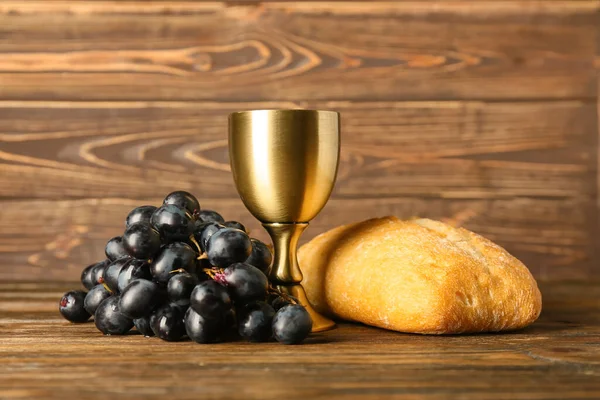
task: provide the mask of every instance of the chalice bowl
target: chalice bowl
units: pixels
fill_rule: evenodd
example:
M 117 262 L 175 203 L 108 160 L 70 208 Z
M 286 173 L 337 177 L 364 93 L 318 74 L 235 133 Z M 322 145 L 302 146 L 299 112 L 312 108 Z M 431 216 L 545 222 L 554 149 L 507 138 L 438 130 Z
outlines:
M 321 211 L 331 194 L 337 174 L 340 148 L 340 130 L 339 113 L 330 111 L 304 110 L 257 110 L 232 113 L 229 117 L 229 150 L 231 167 L 236 187 L 245 206 L 262 224 L 272 238 L 274 249 L 273 264 L 269 273 L 269 279 L 279 290 L 299 300 L 311 315 L 313 322 L 313 332 L 328 330 L 335 326 L 334 322 L 316 312 L 311 306 L 301 285 L 303 277 L 297 261 L 297 247 L 300 236 L 314 217 Z

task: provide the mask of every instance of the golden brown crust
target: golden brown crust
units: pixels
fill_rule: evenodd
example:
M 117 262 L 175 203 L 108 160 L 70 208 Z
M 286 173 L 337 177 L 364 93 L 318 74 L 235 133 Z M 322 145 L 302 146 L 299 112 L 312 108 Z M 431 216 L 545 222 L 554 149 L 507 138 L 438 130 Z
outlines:
M 303 285 L 312 304 L 321 312 L 344 319 L 404 332 L 441 334 L 510 330 L 524 327 L 536 320 L 541 310 L 541 295 L 530 272 L 522 263 L 499 246 L 484 238 L 465 229 L 452 227 L 441 222 L 425 219 L 402 221 L 394 217 L 384 217 L 339 227 L 318 236 L 301 248 L 298 257 L 304 276 Z

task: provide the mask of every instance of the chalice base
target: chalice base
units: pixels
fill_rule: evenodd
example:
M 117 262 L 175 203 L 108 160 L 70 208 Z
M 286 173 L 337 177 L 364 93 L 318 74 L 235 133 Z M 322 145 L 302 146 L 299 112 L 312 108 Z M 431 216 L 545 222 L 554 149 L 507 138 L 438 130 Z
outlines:
M 327 318 L 315 311 L 308 300 L 304 289 L 301 284 L 292 284 L 290 285 L 277 285 L 276 288 L 281 291 L 299 300 L 299 301 L 306 309 L 310 315 L 313 321 L 312 332 L 320 332 L 330 330 L 335 328 L 335 322 Z

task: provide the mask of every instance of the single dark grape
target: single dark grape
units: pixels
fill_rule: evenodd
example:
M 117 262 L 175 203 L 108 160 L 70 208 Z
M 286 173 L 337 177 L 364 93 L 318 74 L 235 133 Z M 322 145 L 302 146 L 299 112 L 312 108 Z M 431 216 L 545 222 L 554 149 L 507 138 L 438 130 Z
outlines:
M 84 287 L 89 290 L 95 286 L 94 279 L 92 275 L 93 268 L 97 265 L 97 262 L 86 267 L 82 270 L 81 277 L 81 282 Z
M 173 275 L 169 280 L 167 286 L 167 292 L 169 301 L 180 306 L 189 306 L 190 302 L 190 297 L 192 292 L 198 283 L 197 277 L 186 272 L 173 274 Z
M 159 232 L 149 225 L 143 222 L 139 222 L 129 226 L 126 230 L 122 238 L 124 248 L 130 256 L 139 259 L 152 259 L 157 254 L 161 247 L 161 240 Z
M 266 244 L 261 241 L 257 239 L 251 238 L 252 247 L 252 251 L 249 257 L 245 262 L 259 269 L 266 274 L 268 271 L 271 265 L 273 257 L 271 251 Z
M 226 227 L 237 229 L 242 231 L 246 233 L 248 233 L 247 228 L 241 223 L 237 221 L 227 221 L 223 223 L 222 224 Z
M 214 222 L 221 223 L 225 222 L 224 218 L 218 213 L 215 211 L 203 209 L 198 215 L 198 220 L 202 222 Z
M 70 291 L 64 294 L 59 302 L 59 311 L 64 318 L 72 322 L 86 322 L 92 316 L 85 310 L 84 303 L 87 292 L 75 290 L 77 291 Z
M 122 335 L 128 332 L 133 326 L 133 321 L 121 313 L 119 307 L 119 296 L 111 296 L 104 300 L 97 308 L 95 314 L 95 324 L 98 329 L 99 330 L 106 335 Z
M 269 340 L 272 335 L 272 323 L 275 311 L 271 306 L 263 302 L 257 302 L 245 305 L 237 310 L 238 326 L 238 331 L 241 337 L 252 342 L 264 342 Z
M 121 235 L 110 239 L 107 243 L 105 249 L 105 253 L 107 258 L 112 261 L 129 255 L 124 248 Z
M 191 216 L 197 215 L 200 211 L 200 206 L 198 200 L 191 194 L 187 192 L 183 191 L 175 191 L 166 196 L 164 200 L 163 204 L 168 205 L 175 205 L 180 208 L 185 209 Z
M 273 319 L 272 328 L 274 338 L 279 342 L 286 344 L 297 344 L 303 341 L 309 334 L 312 328 L 312 320 L 309 314 L 303 306 L 291 304 L 283 307 L 276 313 Z
M 104 275 L 109 264 L 110 264 L 110 259 L 109 261 L 108 259 L 95 264 L 91 271 L 91 279 L 94 285 L 95 286 L 102 283 L 104 278 Z
M 172 276 L 172 271 L 183 269 L 190 273 L 194 273 L 195 271 L 196 261 L 197 255 L 191 247 L 185 243 L 181 242 L 175 242 L 163 247 L 161 251 L 149 267 L 152 275 L 156 281 L 162 284 L 166 284 Z
M 150 316 L 148 316 L 137 319 L 134 319 L 133 322 L 135 327 L 140 333 L 146 337 L 151 337 L 155 336 L 150 326 L 149 317 Z
M 215 233 L 221 229 L 225 228 L 224 226 L 216 222 L 202 222 L 204 223 L 197 224 L 194 233 L 194 238 L 198 243 L 202 252 L 206 252 L 206 245 L 211 236 Z
M 99 305 L 107 298 L 111 296 L 111 292 L 108 291 L 104 286 L 100 284 L 91 289 L 87 294 L 84 301 L 84 308 L 89 314 L 94 315 Z
M 156 309 L 151 315 L 149 320 L 151 328 L 155 335 L 160 338 L 167 341 L 177 341 L 183 338 L 185 334 L 185 327 L 183 319 L 184 317 L 184 311 L 176 305 L 172 304 L 166 304 Z
M 193 290 L 190 297 L 190 305 L 195 311 L 203 316 L 203 317 L 211 319 L 219 318 L 229 310 L 232 308 L 232 301 L 226 288 L 214 281 L 209 280 L 199 283 Z
M 214 266 L 221 268 L 225 268 L 232 264 L 245 261 L 250 255 L 252 251 L 252 244 L 247 234 L 240 230 L 231 228 L 222 228 L 211 236 L 206 245 L 206 252 L 209 262 Z
M 255 300 L 263 300 L 266 298 L 268 286 L 268 280 L 264 273 L 255 267 L 244 263 L 235 263 L 224 270 L 223 277 L 228 289 L 235 301 L 248 302 Z
M 158 284 L 148 280 L 141 279 L 137 279 L 132 281 L 124 290 L 120 296 L 119 308 L 124 315 L 130 318 L 134 319 L 149 315 L 157 305 L 160 299 L 159 288 Z
M 153 214 L 151 218 L 151 224 L 160 234 L 163 241 L 167 242 L 186 241 L 194 231 L 194 225 L 191 214 L 187 213 L 184 209 L 172 204 L 166 204 L 157 209 Z
M 268 303 L 272 306 L 275 311 L 277 311 L 283 307 L 287 305 L 292 304 L 282 296 L 276 295 L 278 296 L 273 296 L 273 298 L 269 299 Z
M 214 343 L 220 341 L 226 329 L 225 316 L 216 319 L 206 318 L 198 313 L 190 307 L 185 314 L 184 320 L 185 322 L 185 329 L 188 337 L 192 340 L 198 343 Z
M 106 267 L 103 278 L 105 283 L 112 292 L 117 293 L 119 292 L 118 285 L 118 279 L 121 271 L 127 266 L 134 261 L 130 257 L 125 257 L 114 261 Z
M 126 219 L 126 228 L 136 223 L 142 222 L 148 224 L 149 224 L 153 213 L 156 211 L 157 207 L 149 205 L 144 205 L 146 206 L 141 206 L 134 209 L 129 213 Z
M 132 281 L 136 279 L 140 279 L 151 280 L 152 278 L 149 265 L 143 260 L 132 260 L 129 265 L 123 268 L 120 273 L 118 279 L 118 284 L 117 284 L 119 293 L 122 293 L 125 289 Z

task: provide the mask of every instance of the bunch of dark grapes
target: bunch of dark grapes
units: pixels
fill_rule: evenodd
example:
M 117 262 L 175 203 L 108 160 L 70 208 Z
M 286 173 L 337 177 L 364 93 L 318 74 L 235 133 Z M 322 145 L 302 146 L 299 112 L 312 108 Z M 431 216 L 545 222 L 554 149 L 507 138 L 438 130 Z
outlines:
M 106 259 L 85 268 L 81 275 L 81 282 L 88 291 L 71 291 L 64 294 L 59 304 L 59 310 L 66 319 L 73 322 L 86 322 L 93 316 L 96 327 L 105 335 L 122 335 L 134 328 L 145 336 L 155 336 L 167 341 L 178 341 L 187 338 L 199 343 L 213 343 L 239 337 L 254 342 L 264 342 L 273 339 L 286 344 L 301 343 L 311 331 L 312 321 L 307 310 L 294 299 L 271 287 L 266 274 L 273 260 L 270 248 L 259 240 L 250 238 L 244 225 L 236 221 L 226 221 L 215 211 L 201 210 L 198 200 L 190 193 L 178 191 L 168 195 L 160 207 L 148 206 L 137 207 L 127 216 L 123 235 L 110 239 L 105 248 Z

